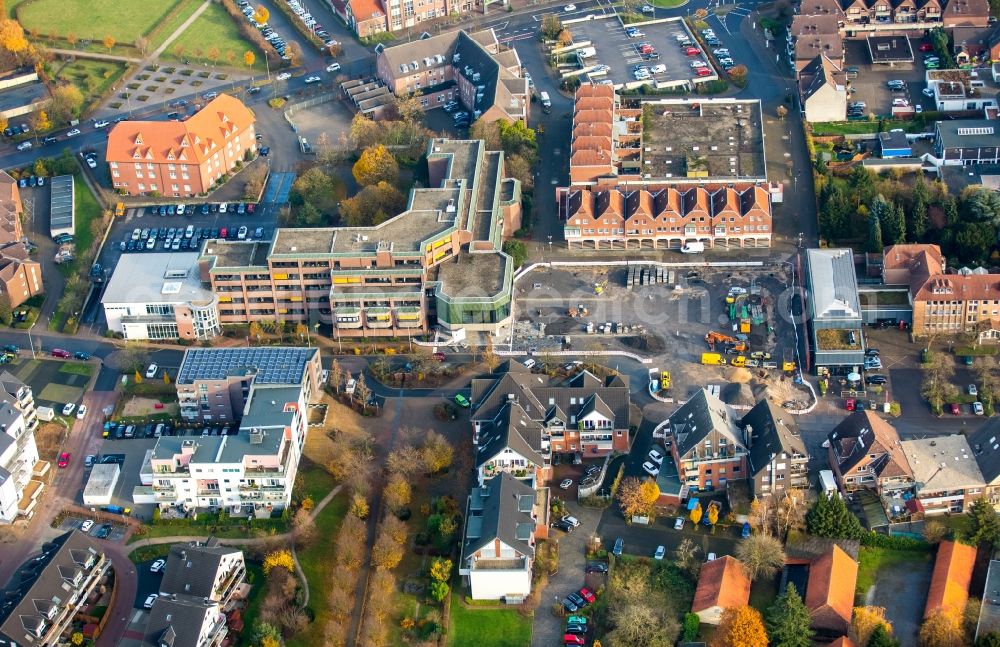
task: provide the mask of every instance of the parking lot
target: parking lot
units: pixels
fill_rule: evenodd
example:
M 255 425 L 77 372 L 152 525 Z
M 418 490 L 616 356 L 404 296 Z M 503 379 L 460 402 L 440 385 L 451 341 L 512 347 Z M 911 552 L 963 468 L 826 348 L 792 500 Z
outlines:
M 629 37 L 617 16 L 577 22 L 568 26 L 576 42 L 589 41 L 596 50 L 596 56 L 585 59 L 586 67 L 597 68 L 591 75 L 596 80 L 609 79 L 617 86 L 622 85 L 632 87 L 651 82 L 660 87 L 669 87 L 687 84 L 694 80 L 704 81 L 716 78 L 715 72 L 697 42 L 681 19 L 671 19 L 663 22 L 629 25 L 637 30 L 634 37 Z M 637 80 L 634 74 L 635 66 L 644 66 L 658 69 L 645 81 Z M 698 77 L 691 65 L 696 60 L 704 62 L 712 72 L 709 76 Z M 685 38 L 696 53 L 689 56 L 681 46 L 680 38 Z M 643 54 L 640 50 L 643 43 L 652 48 L 652 53 Z
M 891 66 L 882 64 L 873 64 L 865 41 L 845 41 L 846 51 L 846 66 L 858 68 L 858 76 L 850 82 L 855 91 L 851 93 L 849 102 L 865 102 L 865 114 L 888 115 L 892 113 L 893 99 L 906 99 L 914 106 L 920 105 L 923 110 L 933 109 L 933 99 L 924 96 L 922 92 L 927 86 L 925 80 L 926 70 L 922 61 L 925 53 L 919 51 L 920 44 L 928 41 L 924 39 L 911 39 L 911 44 L 916 60 L 912 63 L 898 63 Z M 886 83 L 891 80 L 901 80 L 905 82 L 905 90 L 899 91 L 891 90 Z

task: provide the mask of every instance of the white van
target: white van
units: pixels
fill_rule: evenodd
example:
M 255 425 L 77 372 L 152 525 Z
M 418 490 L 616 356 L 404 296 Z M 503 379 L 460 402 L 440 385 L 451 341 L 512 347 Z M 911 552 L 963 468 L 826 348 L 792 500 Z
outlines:
M 540 93 L 540 101 L 543 108 L 550 109 L 552 104 L 548 93 L 544 91 Z
M 537 362 L 532 358 L 528 358 L 523 362 L 524 366 L 530 369 L 534 367 L 535 366 Z
M 698 242 L 689 242 L 685 243 L 681 249 L 681 253 L 689 254 L 702 253 L 705 251 L 705 246 L 704 242 L 696 241 Z
M 596 48 L 592 47 L 585 47 L 578 50 L 578 57 L 581 59 L 585 59 L 590 58 L 596 56 Z
M 357 381 L 352 378 L 347 381 L 345 389 L 345 393 L 349 395 L 353 395 L 356 389 Z

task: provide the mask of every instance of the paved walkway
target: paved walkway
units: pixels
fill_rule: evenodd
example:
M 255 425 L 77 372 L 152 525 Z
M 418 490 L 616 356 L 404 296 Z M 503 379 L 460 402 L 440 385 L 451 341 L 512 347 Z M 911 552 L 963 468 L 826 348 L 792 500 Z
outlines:
M 142 59 L 117 55 L 58 48 L 51 48 L 47 50 L 54 54 L 64 56 L 71 56 L 79 58 L 132 63 L 140 63 Z
M 157 59 L 166 49 L 176 39 L 203 13 L 207 10 L 212 0 L 206 0 L 203 4 L 169 36 L 163 42 L 146 60 L 151 59 Z

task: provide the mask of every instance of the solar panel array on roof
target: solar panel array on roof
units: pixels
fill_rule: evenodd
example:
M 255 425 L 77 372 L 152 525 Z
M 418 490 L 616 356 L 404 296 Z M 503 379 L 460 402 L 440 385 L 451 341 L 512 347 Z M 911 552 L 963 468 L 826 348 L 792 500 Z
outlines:
M 236 372 L 245 372 L 256 373 L 255 384 L 301 384 L 306 364 L 319 350 L 314 348 L 284 347 L 262 347 L 257 348 L 203 349 L 187 349 L 178 374 L 177 384 L 190 384 L 198 380 L 222 380 Z

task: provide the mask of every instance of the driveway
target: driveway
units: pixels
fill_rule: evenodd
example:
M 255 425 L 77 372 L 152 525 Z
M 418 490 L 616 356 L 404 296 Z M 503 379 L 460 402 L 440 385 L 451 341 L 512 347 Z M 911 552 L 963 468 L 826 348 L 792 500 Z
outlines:
M 582 523 L 573 533 L 565 534 L 555 529 L 551 531 L 550 542 L 557 542 L 559 547 L 559 562 L 557 574 L 549 579 L 540 596 L 540 604 L 533 620 L 532 647 L 547 647 L 558 642 L 563 633 L 563 617 L 553 615 L 552 610 L 568 593 L 576 591 L 585 585 L 586 545 L 587 539 L 596 533 L 601 516 L 602 510 L 582 507 L 572 502 L 568 502 L 568 513 L 576 517 Z
M 916 644 L 933 570 L 933 562 L 928 558 L 921 561 L 909 561 L 880 569 L 875 586 L 868 591 L 864 604 L 884 607 L 886 611 L 886 619 L 890 621 L 894 630 L 894 635 L 906 645 Z M 904 591 L 909 594 L 900 595 Z

